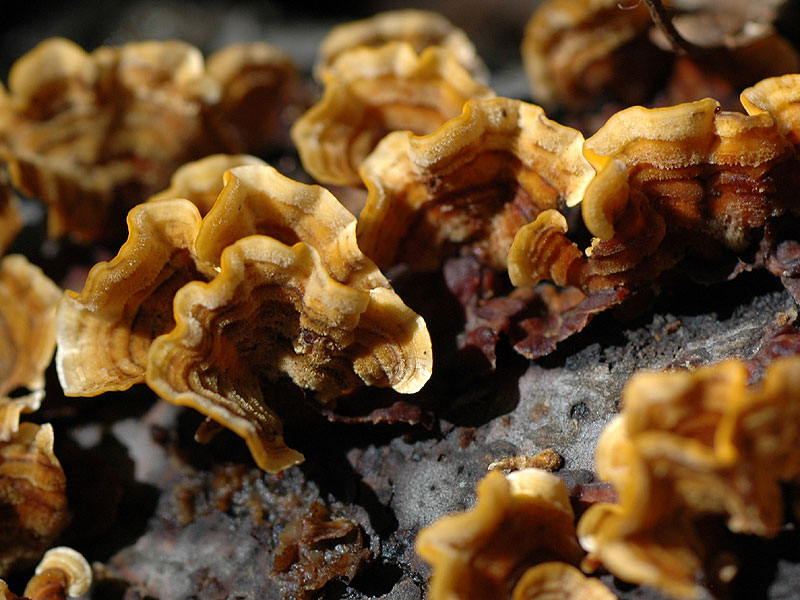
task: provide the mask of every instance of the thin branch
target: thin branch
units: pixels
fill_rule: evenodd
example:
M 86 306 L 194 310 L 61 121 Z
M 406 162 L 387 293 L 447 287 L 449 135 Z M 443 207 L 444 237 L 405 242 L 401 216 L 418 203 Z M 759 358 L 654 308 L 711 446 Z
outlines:
M 702 60 L 706 60 L 715 53 L 715 49 L 699 46 L 685 39 L 677 30 L 674 25 L 670 16 L 660 0 L 643 0 L 650 13 L 651 18 L 654 23 L 665 36 L 673 48 L 676 53 L 686 55 L 693 59 Z

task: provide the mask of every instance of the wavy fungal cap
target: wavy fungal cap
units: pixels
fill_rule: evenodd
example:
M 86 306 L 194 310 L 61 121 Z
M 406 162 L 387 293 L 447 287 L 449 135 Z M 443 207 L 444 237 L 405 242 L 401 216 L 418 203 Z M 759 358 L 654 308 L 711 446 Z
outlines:
M 376 48 L 360 47 L 341 54 L 326 71 L 323 77 L 324 91 L 322 99 L 297 120 L 290 133 L 306 170 L 321 183 L 343 185 L 361 185 L 358 170 L 361 163 L 387 133 L 398 130 L 408 130 L 419 135 L 430 133 L 447 120 L 460 114 L 465 101 L 474 98 L 489 98 L 495 95 L 492 90 L 477 81 L 442 47 L 430 47 L 418 54 L 407 42 L 392 42 Z
M 365 290 L 348 286 L 330 277 L 317 250 L 303 241 L 291 247 L 264 235 L 252 235 L 236 242 L 223 250 L 219 275 L 209 283 L 192 282 L 176 293 L 174 304 L 176 328 L 153 341 L 147 367 L 147 383 L 166 400 L 177 404 L 188 405 L 244 437 L 259 467 L 274 473 L 301 461 L 303 456 L 283 444 L 281 423 L 270 407 L 262 383 L 289 377 L 299 387 L 315 391 L 320 402 L 327 404 L 343 393 L 361 385 L 389 386 L 403 393 L 414 393 L 428 380 L 431 370 L 430 338 L 421 318 L 406 307 L 391 290 L 384 288 Z
M 59 303 L 57 314 L 57 336 L 56 367 L 64 393 L 71 396 L 93 396 L 107 391 L 124 390 L 143 381 L 151 343 L 157 336 L 169 332 L 173 328 L 172 306 L 174 294 L 185 284 L 196 279 L 207 280 L 214 276 L 214 267 L 197 259 L 194 249 L 201 218 L 196 206 L 185 198 L 142 203 L 128 213 L 129 237 L 112 260 L 98 263 L 89 272 L 83 290 L 79 293 L 68 290 Z
M 35 96 L 49 82 L 61 80 L 72 79 L 88 84 L 92 84 L 97 74 L 97 69 L 91 56 L 77 44 L 64 38 L 56 37 L 43 41 L 13 64 L 9 72 L 8 81 L 9 92 L 24 102 L 32 102 Z
M 616 83 L 613 74 L 616 61 L 614 57 L 623 47 L 651 25 L 648 9 L 641 3 L 633 4 L 620 11 L 618 0 L 549 0 L 538 4 L 525 26 L 521 48 L 521 56 L 533 99 L 550 109 L 563 104 L 572 109 L 584 107 Z M 601 65 L 600 69 L 590 70 L 596 65 Z
M 589 231 L 593 235 L 603 240 L 610 240 L 615 234 L 615 224 L 624 211 L 628 204 L 630 189 L 628 181 L 628 168 L 622 161 L 614 159 L 607 162 L 588 186 L 581 207 L 581 212 L 584 223 Z
M 594 172 L 582 153 L 583 138 L 580 132 L 547 119 L 540 107 L 508 98 L 467 101 L 461 115 L 447 122 L 428 136 L 415 136 L 405 132 L 395 132 L 384 138 L 359 170 L 369 193 L 358 223 L 358 242 L 364 252 L 384 268 L 403 262 L 420 271 L 436 268 L 446 256 L 470 249 L 483 262 L 501 270 L 506 268 L 509 249 L 518 229 L 536 218 L 540 212 L 578 203 Z
M 197 239 L 197 256 L 210 263 L 218 264 L 222 250 L 237 240 L 250 235 L 267 235 L 289 246 L 303 240 L 319 252 L 326 270 L 336 281 L 365 290 L 377 287 L 390 287 L 388 281 L 373 262 L 362 253 L 357 244 L 355 235 L 356 219 L 328 190 L 320 186 L 303 184 L 286 177 L 270 166 L 238 166 L 225 173 L 223 186 L 216 203 L 203 220 Z
M 540 169 L 543 177 L 554 182 L 568 207 L 576 205 L 581 201 L 585 187 L 593 177 L 593 172 L 583 155 L 584 138 L 578 131 L 547 118 L 543 109 L 537 105 L 506 98 L 495 98 L 484 100 L 472 100 L 465 103 L 461 115 L 447 122 L 429 135 L 410 138 L 412 161 L 420 168 L 432 168 L 439 163 L 452 161 L 463 152 L 470 154 L 477 152 L 505 151 L 515 156 L 526 166 Z
M 768 113 L 778 121 L 782 129 L 790 138 L 796 146 L 800 141 L 800 74 L 788 74 L 777 77 L 767 78 L 744 90 L 740 96 L 740 100 L 748 114 Z
M 45 372 L 52 359 L 56 341 L 56 306 L 62 294 L 60 288 L 45 275 L 39 267 L 32 264 L 23 255 L 9 255 L 0 260 L 0 328 L 4 332 L 0 339 L 0 441 L 7 441 L 18 430 L 20 414 L 37 410 L 44 396 Z M 8 395 L 18 388 L 28 389 L 28 394 L 12 398 Z
M 209 212 L 216 201 L 223 187 L 223 176 L 225 172 L 237 166 L 252 165 L 267 166 L 262 159 L 246 154 L 232 155 L 224 154 L 215 154 L 185 164 L 176 169 L 170 180 L 169 187 L 151 196 L 148 201 L 170 200 L 177 198 L 186 198 L 196 205 L 201 215 L 205 215 Z
M 617 600 L 617 596 L 598 579 L 587 577 L 579 568 L 563 562 L 549 561 L 527 569 L 514 587 L 510 600 Z
M 93 579 L 92 569 L 85 557 L 77 551 L 67 546 L 59 546 L 50 549 L 45 553 L 35 570 L 35 575 L 41 575 L 46 571 L 52 569 L 60 571 L 65 574 L 68 586 L 67 595 L 71 598 L 78 598 L 89 592 Z M 26 588 L 25 596 L 29 596 L 27 587 Z
M 558 273 L 558 265 L 566 254 L 583 258 L 581 251 L 570 242 L 565 243 L 568 227 L 566 219 L 562 213 L 553 209 L 548 209 L 539 214 L 533 222 L 525 225 L 517 231 L 508 254 L 508 272 L 511 283 L 518 287 L 532 287 L 544 279 L 552 280 L 560 285 L 567 285 L 566 273 Z
M 417 553 L 432 566 L 429 594 L 432 600 L 457 598 L 474 599 L 507 597 L 511 583 L 523 570 L 554 561 L 577 565 L 582 553 L 575 537 L 574 515 L 565 485 L 558 476 L 536 469 L 523 469 L 506 476 L 496 471 L 491 472 L 478 483 L 477 502 L 472 510 L 444 517 L 419 532 L 415 545 Z M 526 592 L 541 584 L 547 589 L 552 583 L 525 581 L 514 598 L 527 598 Z M 543 567 L 546 580 L 553 576 L 557 581 L 563 574 L 560 567 Z
M 477 54 L 474 46 L 463 30 L 454 26 L 447 18 L 437 12 L 414 9 L 385 11 L 368 18 L 344 23 L 333 27 L 320 44 L 317 61 L 314 68 L 315 78 L 321 79 L 324 73 L 337 57 L 344 53 L 360 47 L 378 47 L 391 42 L 406 42 L 418 53 L 431 46 L 438 46 L 445 49 L 466 69 L 481 82 L 488 81 L 488 69 Z
M 732 359 L 691 371 L 639 373 L 623 389 L 621 414 L 603 431 L 596 448 L 596 469 L 599 477 L 614 485 L 618 503 L 597 503 L 583 514 L 577 528 L 581 544 L 590 554 L 588 564 L 603 565 L 616 576 L 633 583 L 654 586 L 671 595 L 690 598 L 699 597 L 704 589 L 696 575 L 720 549 L 704 540 L 700 520 L 717 514 L 731 532 L 763 536 L 776 536 L 785 522 L 781 484 L 797 481 L 800 471 L 800 457 L 794 443 L 800 422 L 800 358 L 795 356 L 777 359 L 768 368 L 760 386 L 748 386 L 749 371 L 745 362 Z
M 714 118 L 720 106 L 716 100 L 708 98 L 694 102 L 653 109 L 635 106 L 617 112 L 593 135 L 587 139 L 584 148 L 585 155 L 595 168 L 602 168 L 609 156 L 614 156 L 628 164 L 649 163 L 667 167 L 679 167 L 697 163 L 710 151 L 714 129 Z

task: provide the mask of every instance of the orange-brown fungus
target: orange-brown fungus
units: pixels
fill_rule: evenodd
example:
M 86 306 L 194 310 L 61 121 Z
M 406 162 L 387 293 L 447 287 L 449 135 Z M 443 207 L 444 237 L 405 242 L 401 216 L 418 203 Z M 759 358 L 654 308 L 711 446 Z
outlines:
M 533 99 L 547 108 L 563 105 L 574 109 L 581 108 L 594 101 L 603 93 L 616 93 L 629 102 L 641 101 L 652 86 L 652 79 L 663 72 L 657 51 L 647 42 L 645 33 L 651 24 L 649 12 L 643 2 L 632 2 L 625 6 L 617 0 L 549 0 L 539 5 L 526 25 L 521 49 L 523 62 L 530 85 Z M 631 70 L 638 76 L 631 77 Z
M 749 116 L 734 112 L 720 111 L 718 103 L 710 99 L 658 109 L 630 108 L 616 114 L 594 135 L 586 140 L 585 149 L 588 159 L 599 168 L 611 157 L 621 160 L 630 168 L 629 183 L 642 191 L 665 220 L 669 229 L 680 228 L 704 234 L 735 250 L 742 249 L 750 240 L 751 231 L 763 226 L 768 218 L 784 212 L 791 203 L 787 195 L 796 163 L 795 154 L 791 144 L 782 134 L 771 115 L 765 113 Z M 595 222 L 590 219 L 585 224 L 595 234 Z
M 237 155 L 215 154 L 183 165 L 174 172 L 170 180 L 170 184 L 168 188 L 151 196 L 147 201 L 154 201 L 181 198 L 187 199 L 197 206 L 202 217 L 210 211 L 222 189 L 223 183 L 223 176 L 226 171 L 237 166 L 252 165 L 266 165 L 264 161 L 252 155 Z
M 713 262 L 730 253 L 741 251 L 758 241 L 765 225 L 778 216 L 798 212 L 791 191 L 799 184 L 796 151 L 768 112 L 749 116 L 720 110 L 717 101 L 707 99 L 660 109 L 630 108 L 615 114 L 597 133 L 586 140 L 583 152 L 599 173 L 587 188 L 581 207 L 585 227 L 596 237 L 585 254 L 566 237 L 566 223 L 558 214 L 543 215 L 519 234 L 512 252 L 518 272 L 511 277 L 518 284 L 531 284 L 541 279 L 550 279 L 562 285 L 574 285 L 586 291 L 613 287 L 646 285 L 689 255 Z
M 790 74 L 766 79 L 743 91 L 740 99 L 748 114 L 768 113 L 777 121 L 781 129 L 796 147 L 800 144 L 800 74 Z
M 17 430 L 21 413 L 37 410 L 44 395 L 45 371 L 51 361 L 56 341 L 56 305 L 61 296 L 61 290 L 37 267 L 20 255 L 9 255 L 0 261 L 0 363 L 0 441 L 8 441 Z
M 265 122 L 246 123 L 246 132 L 238 131 L 254 109 L 247 103 L 256 101 L 261 115 L 274 110 L 263 105 L 264 85 L 250 70 L 276 71 L 258 52 L 241 49 L 224 50 L 208 59 L 214 73 L 206 70 L 200 50 L 180 41 L 151 41 L 131 43 L 118 47 L 102 47 L 89 54 L 69 40 L 54 38 L 45 40 L 14 64 L 9 75 L 9 93 L 1 106 L 0 143 L 4 148 L 13 184 L 28 196 L 39 198 L 48 205 L 48 228 L 51 236 L 71 235 L 82 242 L 115 237 L 126 211 L 167 185 L 172 172 L 182 163 L 216 152 L 246 152 L 249 144 L 264 146 L 269 140 L 255 139 L 272 131 Z
M 660 10 L 654 8 L 654 23 L 646 2 L 607 0 L 547 0 L 540 3 L 526 25 L 522 46 L 522 56 L 533 99 L 550 110 L 560 105 L 573 112 L 595 107 L 605 102 L 613 106 L 649 103 L 659 104 L 692 101 L 708 95 L 719 97 L 725 107 L 735 109 L 735 92 L 763 78 L 797 72 L 800 67 L 800 55 L 790 42 L 777 33 L 774 25 L 781 1 L 766 0 L 759 2 L 720 2 L 716 0 L 672 0 Z
M 316 77 L 322 80 L 322 75 L 338 56 L 347 51 L 361 47 L 378 47 L 391 42 L 407 42 L 418 54 L 430 46 L 439 46 L 445 49 L 466 69 L 481 82 L 487 82 L 488 70 L 477 54 L 474 46 L 463 30 L 456 27 L 441 14 L 431 11 L 412 9 L 381 12 L 369 18 L 340 24 L 331 29 L 319 46 L 318 56 L 314 71 Z
M 207 74 L 214 80 L 219 83 L 223 91 L 222 96 L 214 108 L 213 115 L 218 120 L 217 125 L 224 127 L 221 135 L 226 136 L 224 147 L 255 152 L 263 151 L 277 142 L 283 143 L 288 129 L 289 110 L 301 110 L 303 102 L 299 69 L 283 50 L 264 42 L 234 43 L 226 46 L 209 56 L 207 63 Z
M 0 600 L 21 600 L 19 596 L 10 591 L 8 584 L 4 581 L 0 579 Z
M 610 161 L 596 176 L 587 187 L 582 207 L 585 216 L 587 204 L 593 207 L 598 200 L 601 205 L 600 212 L 605 215 L 614 215 L 618 230 L 610 240 L 594 239 L 592 245 L 584 253 L 567 236 L 568 229 L 565 217 L 556 210 L 543 211 L 535 221 L 519 230 L 509 253 L 509 274 L 512 284 L 519 286 L 532 286 L 542 280 L 549 280 L 561 286 L 573 286 L 588 294 L 641 282 L 647 282 L 674 265 L 681 256 L 680 247 L 666 246 L 662 252 L 656 253 L 665 237 L 665 225 L 660 215 L 651 208 L 642 194 L 628 185 L 626 167 L 619 161 Z
M 81 293 L 67 290 L 58 307 L 58 341 L 56 365 L 62 387 L 67 395 L 90 396 L 113 390 L 123 390 L 144 380 L 148 354 L 152 340 L 174 328 L 173 297 L 183 285 L 196 279 L 207 280 L 216 275 L 213 265 L 205 264 L 196 257 L 194 247 L 201 218 L 196 206 L 187 200 L 177 199 L 149 202 L 135 207 L 128 216 L 129 238 L 112 261 L 99 263 L 92 268 Z
M 259 466 L 273 473 L 300 461 L 303 456 L 282 444 L 281 423 L 270 407 L 270 390 L 277 379 L 289 379 L 299 387 L 316 391 L 319 402 L 331 406 L 336 397 L 362 384 L 391 387 L 402 393 L 415 393 L 430 378 L 432 362 L 430 337 L 423 319 L 404 305 L 372 261 L 361 253 L 355 241 L 355 218 L 325 189 L 292 181 L 265 164 L 234 167 L 223 174 L 218 199 L 204 218 L 188 199 L 156 200 L 137 206 L 129 215 L 130 236 L 115 259 L 92 268 L 82 293 L 67 292 L 59 305 L 57 371 L 67 395 L 92 395 L 145 381 L 168 401 L 191 406 L 245 438 Z
M 328 190 L 319 186 L 301 184 L 282 175 L 269 166 L 239 166 L 226 174 L 216 204 L 204 218 L 196 242 L 198 257 L 217 266 L 224 248 L 241 238 L 252 235 L 268 235 L 290 246 L 301 240 L 317 250 L 329 275 L 339 282 L 365 290 L 377 287 L 390 288 L 388 281 L 372 261 L 361 252 L 356 241 L 356 219 Z
M 302 388 L 314 390 L 323 404 L 360 385 L 390 386 L 401 392 L 416 392 L 430 375 L 430 340 L 421 318 L 406 307 L 389 288 L 377 288 L 367 291 L 343 285 L 329 276 L 316 249 L 302 242 L 289 247 L 268 236 L 249 236 L 227 247 L 222 253 L 220 273 L 210 283 L 193 282 L 183 287 L 175 296 L 176 329 L 154 341 L 148 359 L 147 383 L 169 402 L 189 405 L 244 437 L 259 467 L 274 473 L 302 460 L 302 455 L 284 446 L 277 417 L 270 408 L 269 387 L 262 387 L 262 383 L 286 377 Z
M 367 202 L 359 218 L 358 239 L 362 250 L 382 268 L 403 262 L 416 269 L 436 270 L 444 258 L 465 249 L 493 268 L 505 271 L 507 255 L 514 236 L 520 227 L 534 220 L 542 210 L 577 204 L 594 172 L 581 154 L 582 136 L 578 131 L 558 124 L 546 118 L 541 108 L 517 100 L 496 98 L 467 101 L 462 115 L 447 122 L 429 136 L 415 136 L 407 132 L 396 132 L 388 135 L 362 165 L 361 174 L 368 188 Z
M 429 586 L 431 600 L 441 600 L 458 597 L 463 599 L 510 598 L 514 586 L 513 598 L 536 598 L 539 590 L 544 591 L 564 577 L 564 569 L 557 564 L 577 565 L 583 555 L 575 535 L 574 515 L 566 487 L 557 476 L 535 469 L 524 469 L 505 476 L 496 471 L 491 472 L 477 485 L 477 504 L 472 511 L 444 517 L 419 532 L 416 542 L 416 550 L 433 568 Z M 537 575 L 523 576 L 524 570 L 538 567 Z M 595 596 L 604 600 L 614 596 L 609 593 Z
M 596 450 L 597 475 L 614 485 L 618 502 L 592 505 L 578 523 L 578 536 L 589 554 L 583 566 L 589 569 L 601 564 L 622 580 L 653 586 L 677 597 L 698 597 L 703 589 L 696 578 L 703 567 L 711 581 L 728 580 L 737 567 L 734 562 L 713 567 L 726 571 L 708 572 L 708 567 L 720 550 L 707 534 L 709 515 L 724 517 L 730 532 L 774 536 L 783 524 L 782 482 L 796 481 L 800 473 L 800 458 L 794 441 L 800 432 L 800 357 L 778 359 L 769 367 L 759 388 L 747 388 L 748 369 L 744 362 L 731 360 L 692 372 L 641 373 L 630 380 L 623 391 L 621 415 L 604 430 Z
M 616 600 L 616 596 L 599 580 L 587 577 L 577 568 L 563 562 L 545 562 L 526 570 L 515 586 L 510 600 Z
M 4 516 L 0 530 L 0 548 L 0 576 L 4 576 L 13 568 L 35 563 L 63 530 L 70 518 L 66 495 L 66 478 L 59 462 L 53 453 L 53 430 L 50 424 L 40 425 L 24 422 L 10 440 L 0 443 L 0 508 Z
M 750 114 L 760 116 L 765 114 L 774 118 L 781 131 L 794 146 L 796 152 L 800 141 L 800 82 L 800 75 L 793 74 L 763 80 L 742 92 L 740 100 Z M 800 270 L 798 260 L 800 253 L 800 242 L 796 233 L 797 229 L 796 219 L 787 218 L 773 221 L 767 224 L 759 250 L 749 268 L 756 267 L 764 267 L 779 278 L 796 300 L 800 301 Z M 784 176 L 787 181 L 786 189 L 787 199 L 792 202 L 796 183 L 792 172 Z M 792 204 L 792 213 L 797 217 L 797 211 Z
M 92 569 L 83 555 L 71 548 L 64 546 L 49 549 L 36 567 L 35 574 L 27 584 L 24 593 L 24 597 L 30 600 L 65 600 L 69 598 L 79 598 L 88 592 L 91 586 L 93 577 Z
M 358 167 L 381 139 L 392 130 L 408 130 L 420 135 L 432 132 L 447 120 L 460 115 L 465 101 L 472 98 L 494 97 L 493 91 L 475 80 L 448 51 L 440 47 L 430 47 L 418 55 L 407 42 L 392 42 L 377 48 L 361 47 L 342 53 L 323 73 L 324 93 L 322 99 L 297 120 L 292 128 L 292 136 L 306 170 L 321 183 L 344 185 L 361 185 Z

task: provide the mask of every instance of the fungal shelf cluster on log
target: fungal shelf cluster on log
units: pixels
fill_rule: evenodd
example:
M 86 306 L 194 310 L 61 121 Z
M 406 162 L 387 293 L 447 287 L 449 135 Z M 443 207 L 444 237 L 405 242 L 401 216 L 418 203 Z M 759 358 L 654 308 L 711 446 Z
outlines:
M 0 593 L 18 598 L 431 598 L 739 598 L 748 586 L 800 589 L 797 568 L 780 571 L 796 538 L 800 419 L 800 197 L 800 53 L 787 33 L 791 2 L 686 1 L 544 0 L 531 11 L 515 45 L 529 90 L 518 98 L 491 84 L 496 66 L 455 22 L 432 10 L 390 10 L 330 26 L 315 44 L 314 62 L 296 64 L 290 51 L 263 41 L 226 43 L 210 52 L 185 40 L 132 39 L 88 50 L 67 36 L 42 39 L 13 63 L 0 93 L 0 427 Z M 770 580 L 750 566 L 751 544 L 774 561 Z

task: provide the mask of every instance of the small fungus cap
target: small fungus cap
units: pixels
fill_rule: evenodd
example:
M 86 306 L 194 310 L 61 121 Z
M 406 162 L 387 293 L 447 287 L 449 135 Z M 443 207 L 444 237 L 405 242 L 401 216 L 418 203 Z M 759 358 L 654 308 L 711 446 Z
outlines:
M 385 137 L 359 170 L 368 190 L 366 205 L 359 216 L 358 239 L 363 251 L 384 268 L 403 262 L 416 269 L 430 270 L 438 267 L 446 256 L 468 249 L 483 262 L 499 270 L 506 269 L 508 252 L 516 231 L 544 210 L 577 204 L 594 173 L 582 153 L 583 136 L 577 131 L 547 119 L 540 107 L 508 98 L 466 101 L 461 115 L 445 123 L 430 135 L 416 136 L 406 132 L 395 132 Z
M 325 184 L 360 185 L 358 169 L 364 159 L 387 133 L 397 130 L 408 130 L 420 135 L 430 133 L 447 120 L 460 114 L 465 101 L 474 98 L 489 98 L 495 95 L 492 90 L 474 79 L 453 57 L 448 51 L 440 47 L 430 47 L 418 53 L 406 42 L 393 42 L 377 47 L 359 47 L 343 53 L 327 68 L 323 76 L 324 91 L 322 98 L 294 123 L 291 134 L 305 169 L 318 181 Z
M 49 569 L 56 569 L 65 573 L 68 584 L 67 593 L 70 598 L 77 598 L 87 593 L 91 586 L 93 579 L 92 569 L 85 557 L 77 551 L 67 546 L 59 546 L 50 549 L 46 552 L 34 571 L 38 575 Z
M 506 476 L 497 471 L 492 471 L 478 483 L 477 502 L 472 510 L 444 517 L 419 532 L 415 545 L 417 551 L 433 568 L 429 590 L 431 600 L 442 600 L 456 597 L 470 599 L 506 597 L 515 579 L 527 568 L 551 561 L 561 561 L 575 565 L 582 556 L 575 537 L 574 516 L 565 485 L 558 476 L 536 469 L 522 469 Z
M 399 41 L 409 43 L 418 54 L 430 46 L 439 46 L 445 49 L 466 69 L 478 80 L 485 83 L 488 79 L 488 69 L 477 54 L 474 46 L 462 29 L 456 27 L 445 17 L 437 12 L 414 9 L 385 11 L 365 19 L 343 23 L 333 27 L 320 44 L 314 71 L 316 77 L 320 80 L 327 68 L 343 53 L 359 47 L 378 47 L 387 43 Z

